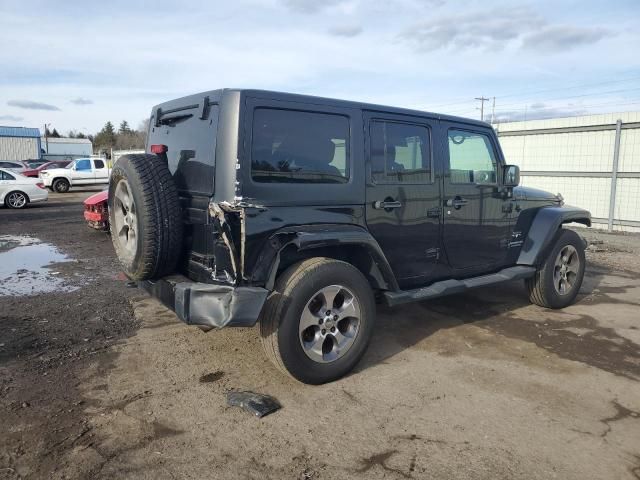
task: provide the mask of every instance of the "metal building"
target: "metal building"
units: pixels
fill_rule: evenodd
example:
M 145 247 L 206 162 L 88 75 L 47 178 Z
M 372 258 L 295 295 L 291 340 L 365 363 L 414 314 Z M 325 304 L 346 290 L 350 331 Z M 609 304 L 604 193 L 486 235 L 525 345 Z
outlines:
M 92 142 L 88 139 L 68 138 L 63 137 L 57 138 L 49 137 L 42 140 L 44 152 L 42 157 L 49 160 L 73 160 L 77 158 L 90 157 L 93 152 Z
M 12 127 L 0 126 L 0 160 L 8 160 L 13 161 L 17 160 L 40 159 L 41 147 L 40 132 L 38 128 Z
M 495 126 L 507 161 L 520 166 L 523 185 L 539 188 L 564 195 L 566 203 L 590 209 L 593 217 L 594 226 L 611 230 L 640 231 L 640 145 L 640 112 L 626 112 L 573 117 L 503 123 Z

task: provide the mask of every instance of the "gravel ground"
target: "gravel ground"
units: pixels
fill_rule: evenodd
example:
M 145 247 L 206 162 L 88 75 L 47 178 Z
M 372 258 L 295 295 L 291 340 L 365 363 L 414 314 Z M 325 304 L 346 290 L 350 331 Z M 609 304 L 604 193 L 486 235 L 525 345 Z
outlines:
M 577 303 L 559 312 L 528 305 L 522 284 L 515 283 L 394 309 L 379 306 L 377 329 L 368 352 L 353 374 L 329 385 L 309 387 L 282 376 L 263 355 L 256 329 L 229 329 L 206 333 L 179 323 L 174 314 L 126 283 L 119 273 L 108 235 L 88 229 L 82 219 L 81 200 L 91 192 L 51 195 L 49 203 L 19 212 L 0 209 L 0 254 L 17 251 L 15 236 L 29 236 L 54 247 L 70 261 L 53 264 L 44 276 L 62 285 L 55 293 L 37 293 L 43 282 L 26 269 L 17 275 L 33 276 L 34 291 L 29 295 L 0 297 L 0 478 L 193 478 L 390 479 L 421 478 L 492 479 L 636 479 L 640 478 L 640 332 L 640 237 L 580 230 L 590 241 L 587 276 Z M 225 404 L 226 392 L 244 388 L 275 396 L 284 408 L 260 420 Z M 0 293 L 16 286 L 0 275 Z

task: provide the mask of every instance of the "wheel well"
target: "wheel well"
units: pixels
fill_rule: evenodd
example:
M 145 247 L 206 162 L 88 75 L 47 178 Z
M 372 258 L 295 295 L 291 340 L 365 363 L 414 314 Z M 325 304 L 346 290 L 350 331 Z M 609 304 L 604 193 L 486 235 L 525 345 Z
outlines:
M 302 250 L 298 250 L 296 246 L 291 244 L 285 247 L 280 253 L 280 259 L 276 276 L 278 276 L 285 270 L 292 265 L 306 259 L 316 257 L 325 257 L 343 261 L 352 265 L 358 269 L 365 277 L 374 290 L 389 290 L 389 285 L 387 279 L 385 279 L 370 253 L 362 245 L 350 245 L 328 246 Z
M 52 185 L 57 181 L 59 180 L 63 180 L 70 184 L 72 183 L 65 177 L 54 177 L 54 179 L 52 181 Z

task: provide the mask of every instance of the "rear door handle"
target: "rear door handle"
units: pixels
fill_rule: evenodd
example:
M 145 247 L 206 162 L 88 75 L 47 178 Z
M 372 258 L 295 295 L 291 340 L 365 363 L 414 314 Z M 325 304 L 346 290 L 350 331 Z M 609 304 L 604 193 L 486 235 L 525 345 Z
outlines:
M 456 209 L 460 209 L 460 208 L 468 203 L 468 200 L 465 199 L 459 196 L 457 196 L 452 199 L 447 200 L 446 202 L 446 206 L 448 207 L 452 207 Z
M 384 201 L 375 201 L 373 205 L 374 209 L 393 209 L 402 207 L 402 203 L 398 201 L 390 201 L 386 200 Z

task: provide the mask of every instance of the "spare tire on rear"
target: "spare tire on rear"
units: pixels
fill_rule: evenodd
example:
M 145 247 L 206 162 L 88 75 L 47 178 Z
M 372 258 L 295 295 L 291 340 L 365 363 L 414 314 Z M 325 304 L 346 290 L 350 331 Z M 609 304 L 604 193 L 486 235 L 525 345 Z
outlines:
M 111 236 L 116 253 L 126 275 L 133 280 L 144 280 L 160 277 L 173 272 L 181 255 L 183 226 L 177 190 L 171 174 L 164 160 L 157 155 L 143 154 L 122 155 L 111 171 L 108 198 L 108 207 Z

